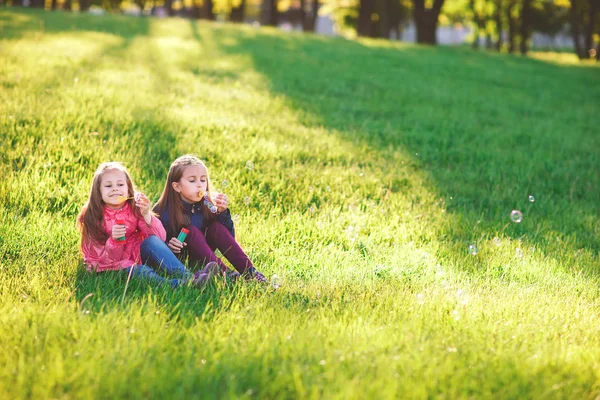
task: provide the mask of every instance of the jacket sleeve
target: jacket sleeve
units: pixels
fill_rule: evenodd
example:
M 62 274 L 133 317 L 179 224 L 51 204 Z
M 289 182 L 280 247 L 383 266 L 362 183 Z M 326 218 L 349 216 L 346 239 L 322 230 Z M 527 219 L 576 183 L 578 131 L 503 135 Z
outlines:
M 217 221 L 224 225 L 230 232 L 234 238 L 235 236 L 235 232 L 234 223 L 232 219 L 231 214 L 229 209 L 227 209 L 221 213 L 217 215 Z
M 166 232 L 161 222 L 157 217 L 153 215 L 151 221 L 150 225 L 146 224 L 145 220 L 141 217 L 138 221 L 138 228 L 144 237 L 152 236 L 156 236 L 160 238 L 163 243 L 166 239 Z
M 86 241 L 82 243 L 82 251 L 85 265 L 86 263 L 89 270 L 121 269 L 122 263 L 122 258 L 124 250 L 124 246 L 111 237 L 103 245 L 90 241 Z
M 159 221 L 165 230 L 166 234 L 166 239 L 163 241 L 167 242 L 173 237 L 176 235 L 170 230 L 169 225 L 169 220 L 168 213 L 164 212 L 158 216 Z

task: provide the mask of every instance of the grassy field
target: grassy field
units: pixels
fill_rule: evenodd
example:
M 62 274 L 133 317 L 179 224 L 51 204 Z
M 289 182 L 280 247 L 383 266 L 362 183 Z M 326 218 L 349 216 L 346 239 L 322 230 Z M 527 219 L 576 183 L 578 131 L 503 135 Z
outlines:
M 146 398 L 356 398 L 555 398 L 596 399 L 600 394 L 600 184 L 599 151 L 600 69 L 594 66 L 560 62 L 545 54 L 543 60 L 471 51 L 465 48 L 430 48 L 380 41 L 354 41 L 224 24 L 0 9 L 0 399 Z M 237 237 L 259 268 L 270 278 L 274 273 L 285 280 L 280 290 L 253 285 L 215 286 L 201 292 L 188 287 L 175 291 L 131 283 L 122 302 L 126 282 L 109 275 L 88 275 L 83 269 L 74 219 L 86 198 L 96 165 L 112 159 L 126 163 L 137 186 L 156 202 L 172 159 L 190 151 L 208 162 L 214 184 L 230 196 L 232 213 L 238 214 Z M 523 213 L 522 223 L 511 222 L 510 213 L 516 209 Z

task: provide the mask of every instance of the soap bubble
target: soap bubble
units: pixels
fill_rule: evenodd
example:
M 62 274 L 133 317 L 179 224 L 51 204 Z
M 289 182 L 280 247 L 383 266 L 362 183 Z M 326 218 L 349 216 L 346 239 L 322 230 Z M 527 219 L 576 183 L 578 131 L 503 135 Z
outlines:
M 521 248 L 517 247 L 515 250 L 515 253 L 517 257 L 522 258 L 524 254 Z
M 229 182 L 227 180 L 223 180 L 221 184 L 223 188 L 227 188 L 229 186 Z
M 254 168 L 254 163 L 250 160 L 249 159 L 246 163 L 246 168 L 249 170 L 253 170 Z
M 514 222 L 516 223 L 520 223 L 521 222 L 523 218 L 523 213 L 518 210 L 513 210 L 510 215 L 510 219 Z
M 241 218 L 239 214 L 234 214 L 232 218 L 233 222 L 237 223 L 238 222 L 239 222 Z
M 274 289 L 278 289 L 280 288 L 282 284 L 282 280 L 279 276 L 274 274 L 271 279 L 271 285 Z
M 245 196 L 243 201 L 245 201 L 243 202 L 247 205 L 249 205 L 251 201 L 251 198 L 248 196 Z
M 534 202 L 535 200 L 534 196 L 533 195 L 529 195 L 528 200 L 529 198 L 529 202 Z
M 477 247 L 473 244 L 472 244 L 468 246 L 468 250 L 471 255 L 476 255 L 478 252 Z

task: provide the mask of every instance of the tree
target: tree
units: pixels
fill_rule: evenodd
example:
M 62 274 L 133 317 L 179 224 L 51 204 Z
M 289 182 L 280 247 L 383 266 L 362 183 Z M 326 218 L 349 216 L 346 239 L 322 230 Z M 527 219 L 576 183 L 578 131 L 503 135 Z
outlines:
M 302 25 L 303 31 L 308 32 L 313 32 L 315 29 L 318 12 L 320 6 L 319 4 L 319 0 L 313 0 L 311 3 L 311 7 L 307 15 L 306 10 L 306 0 L 300 0 L 300 18 Z
M 414 6 L 414 20 L 417 32 L 417 43 L 435 45 L 437 42 L 436 34 L 439 15 L 445 0 L 434 0 L 432 8 L 425 8 L 425 0 L 413 0 Z
M 278 0 L 263 0 L 262 7 L 262 13 L 261 24 L 269 26 L 277 26 L 279 21 Z
M 496 45 L 496 49 L 499 53 L 501 51 L 503 42 L 502 41 L 503 26 L 502 19 L 502 7 L 503 3 L 502 0 L 495 0 L 494 22 L 495 21 L 497 36 L 498 34 Z
M 528 51 L 528 42 L 531 36 L 531 16 L 532 12 L 531 7 L 531 0 L 523 0 L 520 23 L 520 48 L 521 54 L 526 55 Z
M 360 0 L 359 7 L 359 11 L 357 29 L 357 33 L 359 36 L 372 37 L 376 37 L 376 27 L 374 23 L 373 18 L 375 14 L 375 7 L 376 5 L 375 0 Z
M 571 0 L 571 4 L 569 16 L 573 40 L 576 53 L 580 59 L 593 58 L 600 59 L 597 50 L 593 49 L 593 37 L 594 33 L 600 33 L 600 23 L 596 14 L 600 11 L 600 0 Z M 598 50 L 600 50 L 600 44 L 598 44 Z M 582 41 L 583 34 L 583 43 Z
M 164 0 L 164 6 L 169 16 L 173 16 L 174 15 L 173 4 L 173 0 Z
M 246 1 L 242 0 L 235 4 L 231 4 L 229 19 L 232 22 L 236 22 L 240 23 L 244 21 L 245 15 L 245 11 Z

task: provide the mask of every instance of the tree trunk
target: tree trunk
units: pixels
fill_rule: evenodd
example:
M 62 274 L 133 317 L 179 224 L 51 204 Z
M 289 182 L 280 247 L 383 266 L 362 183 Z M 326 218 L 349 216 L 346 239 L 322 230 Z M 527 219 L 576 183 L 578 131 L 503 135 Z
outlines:
M 65 2 L 63 4 L 63 9 L 66 10 L 71 11 L 72 9 L 72 1 L 70 0 L 65 0 Z
M 214 21 L 215 19 L 215 15 L 213 9 L 213 0 L 204 0 L 203 9 L 203 18 L 208 19 L 206 20 Z
M 305 31 L 306 21 L 306 0 L 300 0 L 299 15 L 299 19 L 302 26 L 302 30 Z
M 520 51 L 522 55 L 526 55 L 528 51 L 528 42 L 530 38 L 531 34 L 531 0 L 523 0 L 523 5 L 521 17 L 520 32 Z
M 57 6 L 57 0 L 51 0 L 51 10 L 56 10 Z
M 44 0 L 31 0 L 31 2 L 30 3 L 32 8 L 44 8 L 45 3 Z
M 503 28 L 502 21 L 502 0 L 497 0 L 496 3 L 495 18 L 496 28 L 498 36 L 498 38 L 496 44 L 496 49 L 499 53 L 500 52 L 502 48 L 502 32 Z
M 311 10 L 309 14 L 305 18 L 303 26 L 303 30 L 307 32 L 314 32 L 316 27 L 316 22 L 320 5 L 319 4 L 319 0 L 313 0 Z
M 166 9 L 168 16 L 172 16 L 174 15 L 173 4 L 173 0 L 164 0 L 164 8 Z M 194 6 L 195 8 L 195 3 Z
M 587 25 L 585 26 L 584 47 L 584 51 L 589 53 L 589 52 L 593 47 L 593 41 L 594 27 L 596 8 L 596 0 L 588 0 L 588 12 Z
M 277 26 L 279 21 L 279 15 L 277 5 L 277 0 L 263 0 L 262 9 L 262 25 L 273 26 Z
M 12 6 L 15 7 L 21 7 L 23 4 L 23 0 L 13 0 L 12 2 Z
M 513 53 L 516 49 L 515 43 L 516 29 L 516 24 L 512 14 L 513 10 L 516 4 L 513 0 L 508 4 L 507 11 L 508 29 L 509 53 Z
M 440 12 L 444 2 L 444 0 L 435 0 L 432 9 L 425 9 L 425 0 L 414 0 L 414 17 L 417 33 L 417 43 L 424 44 L 434 45 L 437 43 L 436 34 L 438 20 Z
M 475 0 L 469 0 L 469 7 L 471 10 L 473 14 L 474 32 L 474 36 L 473 41 L 471 47 L 475 50 L 479 48 L 479 31 L 480 23 L 479 16 L 475 8 Z
M 580 32 L 580 20 L 578 10 L 579 0 L 571 0 L 571 7 L 569 12 L 570 16 L 571 30 L 572 35 L 575 49 L 577 56 L 581 59 L 587 58 L 586 53 L 583 49 L 580 40 L 581 33 Z
M 374 37 L 375 35 L 372 22 L 371 17 L 375 10 L 375 0 L 360 0 L 357 33 L 359 36 L 370 37 Z
M 199 19 L 203 18 L 203 6 L 199 4 L 199 0 L 192 0 L 192 18 L 195 19 Z
M 232 6 L 229 19 L 232 22 L 241 23 L 244 21 L 245 15 L 245 7 L 246 1 L 242 0 L 240 4 L 236 7 Z

